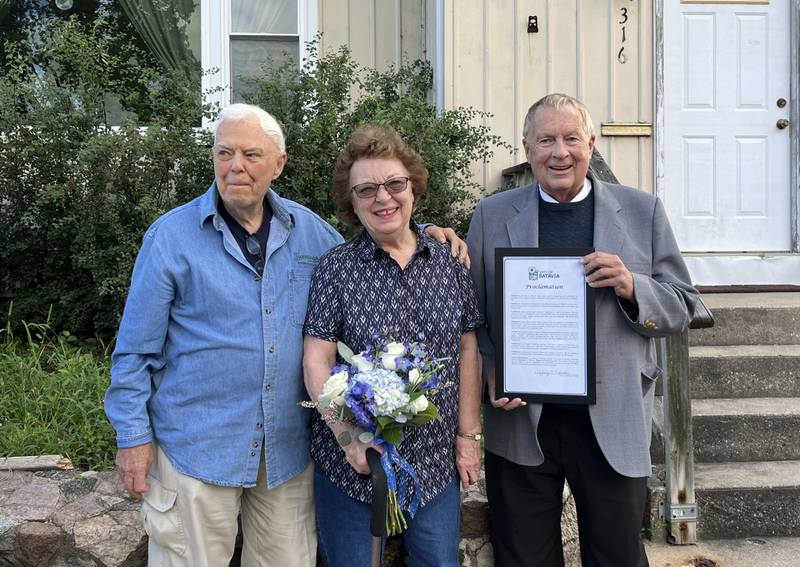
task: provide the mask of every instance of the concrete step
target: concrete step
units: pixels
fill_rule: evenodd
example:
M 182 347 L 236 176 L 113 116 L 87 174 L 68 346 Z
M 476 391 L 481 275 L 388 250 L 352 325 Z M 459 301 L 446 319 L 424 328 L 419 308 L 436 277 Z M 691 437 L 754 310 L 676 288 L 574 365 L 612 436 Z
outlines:
M 699 513 L 698 528 L 698 540 L 764 537 L 800 537 L 800 460 L 791 461 L 736 463 L 696 463 L 695 468 L 695 490 Z M 800 565 L 799 555 L 795 564 Z
M 692 398 L 782 397 L 787 396 L 800 397 L 800 345 L 736 345 L 734 346 L 697 346 L 689 348 L 690 362 L 690 382 Z
M 751 537 L 747 538 L 700 541 L 695 545 L 680 546 L 668 544 L 664 542 L 645 541 L 645 548 L 651 567 L 682 567 L 686 566 L 731 567 L 798 567 L 800 555 L 800 538 L 768 538 Z
M 770 398 L 704 399 L 692 401 L 695 462 L 758 461 L 772 461 L 800 459 L 800 397 L 790 398 Z
M 692 330 L 689 334 L 690 346 L 751 345 L 800 344 L 800 293 L 753 293 L 751 294 L 706 294 L 702 298 L 714 315 L 716 324 L 713 328 Z

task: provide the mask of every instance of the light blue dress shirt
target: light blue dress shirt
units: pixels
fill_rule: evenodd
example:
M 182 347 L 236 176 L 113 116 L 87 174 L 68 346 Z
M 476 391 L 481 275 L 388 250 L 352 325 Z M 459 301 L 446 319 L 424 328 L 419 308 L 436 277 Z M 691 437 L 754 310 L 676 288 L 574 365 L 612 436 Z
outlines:
M 269 190 L 267 198 L 273 210 L 263 280 L 245 258 L 217 209 L 217 187 L 214 183 L 205 194 L 159 218 L 146 232 L 136 263 L 113 357 L 111 384 L 105 398 L 106 413 L 117 434 L 117 444 L 122 449 L 153 441 L 159 444 L 179 472 L 216 485 L 254 487 L 263 449 L 266 459 L 267 483 L 271 489 L 297 475 L 309 462 L 309 422 L 313 411 L 299 407 L 298 402 L 307 398 L 302 375 L 302 331 L 311 276 L 321 254 L 342 241 L 341 235 L 312 211 Z

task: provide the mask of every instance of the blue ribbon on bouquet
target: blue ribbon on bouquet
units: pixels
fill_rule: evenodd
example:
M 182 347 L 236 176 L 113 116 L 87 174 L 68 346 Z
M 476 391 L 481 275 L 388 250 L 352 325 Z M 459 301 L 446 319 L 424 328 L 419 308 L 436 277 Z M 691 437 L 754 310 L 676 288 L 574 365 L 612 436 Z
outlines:
M 387 477 L 388 488 L 397 494 L 401 508 L 407 512 L 413 518 L 419 506 L 420 500 L 419 484 L 416 473 L 413 467 L 399 452 L 394 445 L 384 442 L 384 450 L 381 456 L 381 462 Z M 394 464 L 398 467 L 398 474 L 395 474 Z M 413 492 L 413 498 L 410 497 Z M 408 506 L 404 506 L 407 502 Z

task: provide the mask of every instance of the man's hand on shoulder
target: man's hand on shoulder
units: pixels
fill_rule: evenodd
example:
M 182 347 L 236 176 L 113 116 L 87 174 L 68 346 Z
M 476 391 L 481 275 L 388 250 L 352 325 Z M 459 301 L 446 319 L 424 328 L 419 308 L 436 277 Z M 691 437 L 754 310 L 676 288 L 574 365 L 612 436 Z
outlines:
M 615 255 L 602 252 L 595 252 L 581 258 L 584 264 L 587 284 L 592 288 L 613 287 L 615 294 L 619 297 L 627 300 L 634 304 L 636 303 L 633 278 L 631 273 L 619 257 Z
M 468 269 L 470 268 L 470 259 L 468 253 L 467 243 L 459 237 L 453 229 L 448 227 L 442 228 L 435 225 L 430 225 L 425 228 L 425 232 L 434 239 L 443 244 L 446 242 L 450 243 L 452 257 L 457 257 L 459 261 Z
M 152 443 L 148 443 L 143 445 L 127 448 L 120 448 L 117 453 L 116 460 L 117 469 L 126 489 L 132 498 L 139 499 L 143 492 L 147 492 L 150 488 L 147 482 L 147 474 L 151 465 L 154 460 L 154 447 Z

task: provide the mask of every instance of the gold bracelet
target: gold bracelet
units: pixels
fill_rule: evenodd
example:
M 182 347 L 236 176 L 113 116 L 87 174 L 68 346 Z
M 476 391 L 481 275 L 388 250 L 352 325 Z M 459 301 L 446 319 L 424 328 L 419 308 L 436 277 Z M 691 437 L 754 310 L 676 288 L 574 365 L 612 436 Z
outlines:
M 483 434 L 481 432 L 475 433 L 474 433 L 460 432 L 460 431 L 456 434 L 460 437 L 480 442 L 483 438 Z

